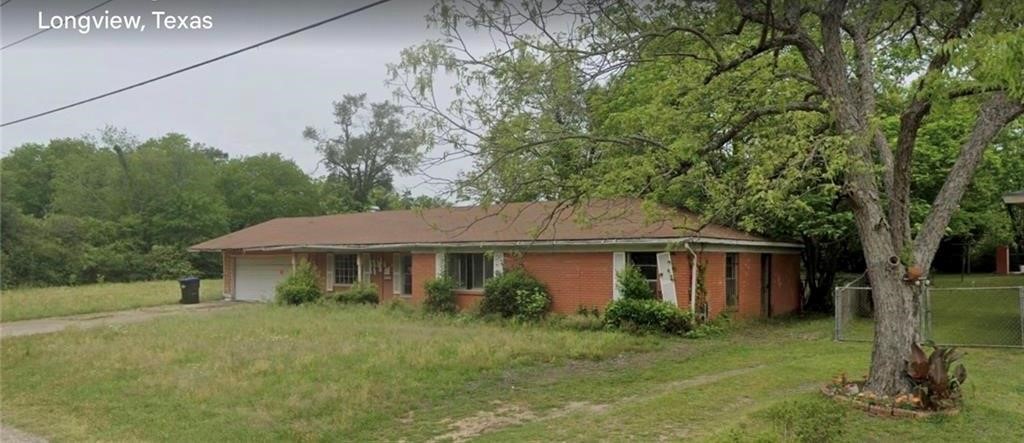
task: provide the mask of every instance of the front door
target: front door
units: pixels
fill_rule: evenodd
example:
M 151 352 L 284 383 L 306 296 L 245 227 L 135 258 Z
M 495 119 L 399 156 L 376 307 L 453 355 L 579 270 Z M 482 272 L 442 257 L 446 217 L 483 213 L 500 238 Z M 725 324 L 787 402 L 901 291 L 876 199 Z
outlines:
M 761 254 L 761 315 L 766 318 L 771 317 L 772 312 L 771 303 L 771 280 L 772 282 L 771 273 L 771 262 L 772 254 Z

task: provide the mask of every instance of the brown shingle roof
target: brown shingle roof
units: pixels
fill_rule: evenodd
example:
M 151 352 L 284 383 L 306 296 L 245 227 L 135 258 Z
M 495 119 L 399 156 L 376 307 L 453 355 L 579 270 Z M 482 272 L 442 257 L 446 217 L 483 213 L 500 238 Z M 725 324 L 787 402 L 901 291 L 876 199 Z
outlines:
M 465 207 L 356 213 L 311 217 L 279 218 L 192 246 L 191 250 L 210 251 L 230 249 L 260 249 L 294 247 L 352 246 L 357 247 L 407 244 L 424 245 L 446 244 L 654 239 L 678 239 L 686 237 L 698 237 L 702 239 L 762 243 L 770 240 L 720 225 L 700 226 L 699 218 L 691 213 L 675 209 L 647 211 L 639 199 L 595 200 L 576 208 L 566 207 L 556 202 L 498 204 L 488 207 Z

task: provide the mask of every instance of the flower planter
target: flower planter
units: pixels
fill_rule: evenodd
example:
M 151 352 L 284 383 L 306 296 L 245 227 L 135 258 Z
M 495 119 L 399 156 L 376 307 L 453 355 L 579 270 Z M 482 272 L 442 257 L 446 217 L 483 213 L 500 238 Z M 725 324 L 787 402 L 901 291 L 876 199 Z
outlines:
M 832 385 L 825 385 L 821 387 L 821 392 L 825 395 L 840 403 L 848 404 L 856 408 L 864 411 L 874 416 L 917 419 L 921 419 L 936 416 L 953 416 L 958 415 L 960 411 L 959 407 L 941 410 L 931 410 L 911 409 L 885 404 L 868 402 L 860 399 L 855 396 L 846 395 L 842 390 Z

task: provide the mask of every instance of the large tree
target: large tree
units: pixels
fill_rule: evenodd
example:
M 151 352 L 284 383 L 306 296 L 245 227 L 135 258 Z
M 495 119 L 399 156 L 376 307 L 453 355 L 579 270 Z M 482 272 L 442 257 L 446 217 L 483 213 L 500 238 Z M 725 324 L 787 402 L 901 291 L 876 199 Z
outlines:
M 318 188 L 311 178 L 302 171 L 293 161 L 282 158 L 279 154 L 262 154 L 253 156 L 231 159 L 219 168 L 217 182 L 226 204 L 229 230 L 233 231 L 279 217 L 316 215 L 320 213 Z
M 374 204 L 374 193 L 390 193 L 394 190 L 393 179 L 395 174 L 410 174 L 415 171 L 426 143 L 423 132 L 408 125 L 404 119 L 402 108 L 391 102 L 367 103 L 365 94 L 343 95 L 342 100 L 334 103 L 334 116 L 341 133 L 332 137 L 311 127 L 307 127 L 303 134 L 305 138 L 316 143 L 316 147 L 323 157 L 322 163 L 327 167 L 329 174 L 328 181 L 336 181 L 342 186 L 333 186 L 349 194 L 360 210 L 365 210 Z
M 711 217 L 732 195 L 718 177 L 724 163 L 743 160 L 753 166 L 747 183 L 773 201 L 792 202 L 807 174 L 833 186 L 849 207 L 872 286 L 877 322 L 867 389 L 890 396 L 910 388 L 903 364 L 919 333 L 919 286 L 904 278 L 912 265 L 927 270 L 985 151 L 1002 130 L 1024 112 L 1023 8 L 1015 1 L 906 2 L 832 0 L 824 2 L 738 0 L 734 2 L 500 1 L 439 1 L 431 20 L 446 37 L 406 51 L 391 73 L 400 93 L 451 149 L 476 158 L 477 168 L 457 184 L 461 192 L 485 200 L 506 198 L 528 182 L 542 183 L 542 197 L 578 200 L 594 195 L 624 193 L 659 196 L 685 183 L 707 188 L 706 194 L 721 201 L 709 208 Z M 955 158 L 917 225 L 911 225 L 915 149 L 922 126 L 954 101 L 970 108 Z M 601 111 L 603 90 L 637 66 L 665 62 L 678 71 L 671 122 L 655 111 L 619 113 L 616 120 L 597 126 L 590 124 Z M 455 80 L 455 99 L 448 105 L 437 103 L 434 86 L 444 78 Z M 483 50 L 464 36 L 485 32 L 496 46 Z M 883 124 L 888 116 L 898 116 L 892 128 Z M 693 182 L 701 173 L 710 180 Z

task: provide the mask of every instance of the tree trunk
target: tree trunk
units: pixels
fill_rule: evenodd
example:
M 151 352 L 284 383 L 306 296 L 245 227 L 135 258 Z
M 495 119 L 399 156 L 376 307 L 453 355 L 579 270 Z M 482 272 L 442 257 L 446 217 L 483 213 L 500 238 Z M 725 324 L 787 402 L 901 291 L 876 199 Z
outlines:
M 908 392 L 911 388 L 911 383 L 905 372 L 905 362 L 912 345 L 917 342 L 919 335 L 919 318 L 917 306 L 919 298 L 914 287 L 907 284 L 902 280 L 902 266 L 884 266 L 880 267 L 876 265 L 868 268 L 872 289 L 872 296 L 874 304 L 875 337 L 870 370 L 866 389 L 875 393 L 890 396 Z
M 865 259 L 871 288 L 875 323 L 875 336 L 870 369 L 866 389 L 880 395 L 893 396 L 908 392 L 912 386 L 904 371 L 906 358 L 918 337 L 919 326 L 915 293 L 912 286 L 903 280 L 905 273 L 905 264 L 901 262 L 893 245 L 891 235 L 875 191 L 867 181 L 869 177 L 854 173 L 852 179 L 851 201 Z

